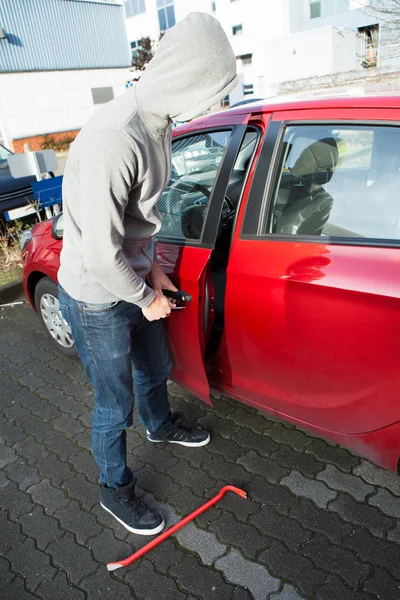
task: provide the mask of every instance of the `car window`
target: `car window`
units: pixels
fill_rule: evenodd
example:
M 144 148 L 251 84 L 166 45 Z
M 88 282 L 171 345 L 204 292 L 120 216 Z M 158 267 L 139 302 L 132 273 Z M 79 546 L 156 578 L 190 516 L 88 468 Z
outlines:
M 263 228 L 263 233 L 286 235 L 330 236 L 340 238 L 400 239 L 400 203 L 397 198 L 400 184 L 400 128 L 386 126 L 345 126 L 290 126 L 285 130 L 277 180 L 274 188 L 270 211 Z
M 198 134 L 173 141 L 172 146 L 172 157 L 171 178 L 166 188 L 158 201 L 157 206 L 162 218 L 162 228 L 157 237 L 165 237 L 186 240 L 200 240 L 208 208 L 209 200 L 225 150 L 231 135 L 231 131 L 218 131 Z
M 12 153 L 10 151 L 0 144 L 0 168 L 6 166 L 7 166 L 7 160 L 9 156 L 11 156 Z

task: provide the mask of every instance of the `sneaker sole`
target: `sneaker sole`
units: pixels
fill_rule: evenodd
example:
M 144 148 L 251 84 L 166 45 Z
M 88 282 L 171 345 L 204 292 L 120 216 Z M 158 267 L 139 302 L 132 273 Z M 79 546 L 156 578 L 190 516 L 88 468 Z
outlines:
M 192 442 L 188 442 L 171 440 L 156 440 L 152 439 L 147 433 L 147 438 L 149 442 L 156 443 L 171 443 L 180 445 L 188 447 L 201 447 L 206 445 L 210 442 L 211 438 L 210 434 L 208 434 L 208 438 L 202 441 L 193 443 Z
M 159 526 L 153 529 L 136 529 L 129 526 L 120 519 L 109 509 L 100 502 L 101 507 L 108 512 L 122 525 L 129 531 L 136 534 L 141 535 L 154 535 L 160 532 L 164 529 L 165 525 L 164 519 Z

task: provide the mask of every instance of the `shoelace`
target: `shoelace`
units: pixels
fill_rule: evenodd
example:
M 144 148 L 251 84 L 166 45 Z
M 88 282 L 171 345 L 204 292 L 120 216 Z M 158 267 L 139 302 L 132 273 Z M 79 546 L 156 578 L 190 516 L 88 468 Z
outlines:
M 199 425 L 195 422 L 187 420 L 184 415 L 181 411 L 175 411 L 177 412 L 173 413 L 173 417 L 172 430 L 179 428 L 186 430 L 186 431 L 190 431 L 194 429 L 200 429 Z
M 125 500 L 116 494 L 117 499 L 122 503 L 124 507 L 132 513 L 139 516 L 143 515 L 148 508 L 140 499 L 136 497 L 136 496 L 129 500 Z

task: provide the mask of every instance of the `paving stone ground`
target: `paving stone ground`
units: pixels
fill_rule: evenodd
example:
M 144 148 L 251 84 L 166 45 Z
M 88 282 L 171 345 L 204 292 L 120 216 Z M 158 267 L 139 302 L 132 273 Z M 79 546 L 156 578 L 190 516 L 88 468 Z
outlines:
M 127 437 L 131 465 L 139 479 L 139 492 L 150 505 L 158 506 L 169 526 L 213 496 L 227 482 L 245 487 L 250 497 L 246 500 L 230 495 L 191 524 L 131 566 L 109 574 L 105 563 L 124 558 L 150 540 L 130 534 L 98 506 L 97 468 L 90 453 L 90 418 L 94 395 L 78 361 L 61 356 L 44 336 L 37 318 L 26 304 L 0 310 L 0 597 L 5 600 L 51 599 L 70 600 L 212 600 L 400 600 L 400 478 L 341 448 L 226 398 L 216 398 L 214 410 L 175 385 L 170 385 L 171 405 L 211 428 L 213 441 L 206 448 L 190 449 L 174 446 L 154 446 L 146 441 L 144 430 L 136 417 Z

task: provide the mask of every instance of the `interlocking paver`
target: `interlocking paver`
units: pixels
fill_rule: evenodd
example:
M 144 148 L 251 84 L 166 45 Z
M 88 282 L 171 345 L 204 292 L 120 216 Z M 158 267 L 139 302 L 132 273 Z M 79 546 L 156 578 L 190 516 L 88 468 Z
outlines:
M 344 540 L 343 545 L 355 551 L 362 560 L 367 561 L 385 568 L 400 581 L 400 547 L 398 544 L 378 538 L 372 535 L 368 530 L 357 527 L 350 536 L 346 536 Z
M 22 527 L 22 532 L 35 540 L 36 545 L 40 550 L 44 550 L 49 544 L 58 539 L 64 534 L 64 531 L 59 528 L 57 520 L 44 514 L 43 508 L 35 505 L 35 508 L 30 512 L 23 514 L 18 520 Z
M 86 576 L 93 573 L 98 567 L 98 563 L 93 560 L 91 552 L 86 548 L 76 543 L 72 534 L 66 533 L 63 537 L 49 545 L 46 551 L 52 558 L 54 564 L 62 568 L 67 574 L 71 582 L 76 585 Z
M 64 482 L 63 487 L 67 492 L 70 498 L 78 500 L 86 510 L 90 510 L 93 506 L 99 502 L 99 487 L 85 478 L 83 474 L 79 473 L 76 477 L 69 479 Z
M 288 551 L 282 543 L 274 541 L 269 549 L 265 550 L 259 557 L 259 561 L 267 566 L 272 573 L 276 576 L 292 582 L 298 586 L 302 593 L 312 595 L 314 590 L 325 581 L 326 574 L 321 570 L 316 568 L 311 560 L 297 553 L 297 554 Z
M 215 564 L 216 568 L 222 571 L 227 579 L 231 582 L 242 586 L 248 588 L 256 600 L 265 600 L 268 594 L 278 590 L 280 586 L 279 580 L 272 576 L 264 566 L 244 559 L 238 550 L 231 550 L 227 555 L 217 560 Z
M 332 542 L 340 545 L 344 535 L 349 535 L 352 531 L 352 526 L 344 522 L 334 513 L 316 508 L 309 500 L 302 499 L 299 505 L 290 512 L 290 516 L 296 519 L 302 524 L 305 529 L 325 534 Z
M 9 480 L 7 479 L 6 474 L 4 471 L 0 471 L 0 488 L 4 488 L 5 487 L 9 484 Z
M 176 577 L 179 582 L 180 587 L 187 592 L 195 594 L 208 599 L 212 597 L 217 598 L 222 600 L 229 599 L 233 592 L 233 587 L 225 582 L 220 573 L 199 563 L 198 559 L 188 553 L 181 562 L 171 567 L 170 572 L 172 576 Z
M 209 529 L 217 534 L 218 538 L 224 543 L 234 546 L 240 549 L 243 554 L 249 558 L 254 559 L 259 551 L 269 546 L 270 542 L 266 537 L 259 534 L 251 525 L 239 522 L 235 519 L 233 515 L 227 512 L 223 512 L 222 516 L 211 523 Z
M 64 529 L 74 534 L 79 544 L 85 544 L 88 538 L 97 535 L 101 532 L 102 528 L 97 522 L 95 516 L 81 509 L 79 505 L 76 501 L 71 501 L 66 507 L 56 512 L 54 516 L 59 520 Z
M 47 454 L 46 447 L 41 443 L 36 442 L 34 438 L 28 435 L 24 439 L 19 441 L 15 443 L 13 447 L 16 451 L 18 455 L 26 459 L 27 462 L 31 465 L 35 465 L 36 462 L 45 455 Z
M 279 540 L 285 543 L 291 550 L 298 551 L 301 545 L 310 540 L 312 534 L 301 527 L 298 522 L 291 518 L 283 517 L 279 515 L 269 506 L 265 506 L 260 512 L 254 515 L 250 516 L 249 520 L 253 524 L 265 535 Z
M 59 456 L 62 460 L 66 461 L 73 456 L 77 454 L 82 450 L 76 441 L 69 439 L 59 432 L 55 433 L 53 431 L 53 435 L 48 438 L 44 443 L 44 446 L 49 450 Z
M 298 451 L 304 451 L 307 447 L 311 445 L 314 440 L 315 439 L 298 430 L 289 429 L 280 423 L 275 423 L 271 428 L 267 430 L 266 434 L 280 444 L 286 444 Z
M 291 509 L 298 505 L 299 500 L 286 488 L 282 486 L 276 486 L 269 483 L 264 479 L 259 476 L 254 476 L 251 480 L 247 487 L 247 491 L 249 495 L 250 500 L 254 499 L 258 502 L 264 503 L 273 507 L 278 513 L 287 515 L 290 509 Z
M 108 574 L 104 562 L 121 558 L 144 546 L 150 539 L 130 534 L 99 506 L 98 469 L 91 455 L 91 416 L 94 394 L 80 363 L 57 354 L 44 334 L 35 315 L 24 306 L 2 312 L 0 323 L 0 431 L 5 435 L 0 447 L 0 512 L 0 553 L 17 561 L 17 575 L 0 558 L 1 596 L 11 600 L 54 600 L 94 600 L 106 597 L 112 600 L 289 600 L 397 600 L 399 596 L 400 478 L 341 448 L 218 394 L 214 409 L 175 385 L 169 386 L 172 408 L 183 410 L 188 419 L 198 419 L 212 430 L 212 441 L 207 447 L 194 449 L 170 445 L 150 445 L 135 410 L 127 438 L 130 465 L 138 479 L 137 493 L 164 516 L 167 528 L 214 495 L 225 482 L 243 486 L 249 494 L 247 500 L 228 493 L 222 501 L 131 566 Z M 39 581 L 43 569 L 45 582 Z
M 334 575 L 329 575 L 324 585 L 317 589 L 316 596 L 317 600 L 367 600 L 371 600 L 371 596 L 365 594 L 357 590 L 350 588 L 343 583 L 340 578 Z M 394 598 L 386 598 L 380 597 L 380 600 L 394 600 Z
M 194 523 L 190 523 L 179 531 L 176 533 L 176 538 L 180 546 L 198 554 L 205 565 L 210 565 L 214 562 L 216 558 L 224 554 L 226 546 L 218 541 L 214 533 L 197 528 Z
M 44 600 L 85 600 L 85 596 L 84 592 L 69 584 L 65 572 L 59 571 L 51 581 L 44 582 L 37 588 L 36 593 L 39 596 Z
M 27 491 L 32 497 L 34 501 L 44 507 L 46 514 L 53 515 L 56 510 L 64 507 L 67 505 L 68 501 L 62 490 L 52 486 L 47 479 L 43 479 L 40 483 L 30 487 Z
M 285 584 L 282 590 L 276 593 L 271 595 L 271 600 L 302 600 L 303 596 L 300 596 L 296 590 L 291 586 L 289 584 Z
M 234 437 L 234 441 L 241 446 L 248 450 L 250 449 L 254 450 L 260 454 L 264 456 L 268 456 L 273 452 L 279 449 L 280 445 L 275 441 L 271 438 L 266 435 L 256 434 L 251 429 L 241 428 L 238 433 Z
M 48 455 L 38 460 L 35 466 L 43 477 L 49 478 L 54 486 L 58 487 L 67 480 L 75 476 L 74 470 L 65 462 L 60 460 L 53 454 L 48 454 Z
M 73 436 L 82 432 L 86 428 L 78 421 L 73 419 L 65 414 L 63 414 L 52 421 L 52 426 L 56 429 L 68 435 L 69 436 Z
M 369 503 L 373 506 L 379 507 L 383 513 L 387 515 L 392 516 L 396 518 L 400 518 L 400 497 L 396 497 L 392 495 L 389 491 L 380 489 L 375 495 L 369 498 Z
M 9 406 L 3 411 L 6 418 L 15 422 L 19 425 L 30 419 L 32 415 L 30 411 L 19 404 L 15 402 L 10 406 Z
M 177 548 L 172 538 L 166 540 L 161 544 L 155 547 L 146 557 L 153 562 L 157 571 L 165 573 L 168 573 L 170 568 L 182 561 L 185 555 L 183 551 Z
M 307 556 L 318 566 L 333 573 L 339 573 L 349 586 L 357 587 L 359 581 L 369 575 L 370 571 L 370 566 L 356 558 L 353 553 L 343 548 L 330 544 L 323 536 L 316 534 L 311 541 L 306 544 L 302 549 L 302 553 Z
M 12 548 L 20 546 L 27 537 L 21 533 L 21 528 L 19 524 L 13 522 L 8 518 L 7 513 L 5 509 L 0 509 L 0 529 L 1 533 L 0 538 L 0 556 L 5 556 Z
M 207 458 L 202 464 L 202 468 L 214 478 L 224 482 L 246 487 L 246 482 L 250 481 L 252 475 L 242 466 L 238 464 L 229 463 L 220 455 L 215 455 L 209 454 Z
M 381 600 L 394 600 L 400 597 L 400 582 L 395 580 L 388 572 L 383 569 L 376 567 L 371 578 L 366 581 L 363 586 L 363 590 L 368 593 L 371 593 Z M 358 596 L 354 599 L 358 600 Z
M 111 577 L 104 568 L 99 568 L 96 573 L 91 575 L 83 580 L 79 586 L 86 591 L 90 600 L 111 600 L 115 598 L 117 600 L 129 600 L 136 599 L 136 596 L 132 596 L 129 587 L 125 583 L 116 580 Z
M 272 424 L 267 417 L 260 413 L 255 412 L 251 413 L 239 406 L 234 411 L 227 414 L 227 418 L 231 420 L 240 426 L 244 425 L 257 433 L 263 434 L 266 430 L 270 428 Z
M 0 439 L 8 445 L 11 446 L 16 442 L 24 438 L 25 436 L 24 430 L 20 427 L 18 425 L 14 424 L 12 420 L 5 420 L 2 422 L 0 422 Z
M 346 472 L 351 472 L 352 468 L 356 466 L 360 463 L 360 458 L 352 454 L 346 450 L 340 447 L 330 445 L 323 440 L 317 439 L 311 445 L 307 447 L 306 452 L 307 452 L 313 455 L 319 460 L 325 463 L 331 463 L 335 465 L 340 469 Z
M 137 474 L 139 484 L 141 488 L 152 493 L 161 500 L 164 501 L 171 495 L 177 492 L 179 488 L 173 481 L 169 475 L 157 473 L 152 469 L 145 465 Z
M 361 478 L 350 474 L 344 473 L 332 465 L 327 465 L 324 471 L 321 472 L 317 475 L 317 479 L 325 482 L 329 487 L 339 491 L 343 491 L 348 493 L 353 496 L 356 500 L 363 501 L 367 496 L 375 491 L 374 487 L 365 483 Z
M 2 468 L 10 463 L 11 463 L 17 460 L 16 451 L 8 446 L 6 446 L 4 442 L 0 439 L 0 468 Z
M 30 487 L 36 483 L 40 483 L 42 479 L 37 468 L 36 467 L 32 467 L 23 459 L 19 458 L 18 460 L 12 463 L 6 467 L 6 471 L 9 478 L 17 483 L 20 489 L 24 492 Z
M 23 543 L 13 548 L 6 556 L 10 562 L 13 572 L 18 573 L 26 579 L 27 587 L 28 591 L 35 591 L 39 584 L 51 580 L 57 571 L 51 566 L 49 555 L 35 548 L 34 540 L 27 538 Z
M 257 473 L 265 477 L 269 482 L 276 483 L 283 477 L 289 475 L 290 470 L 282 466 L 276 461 L 267 457 L 262 458 L 253 451 L 250 451 L 248 454 L 242 457 L 237 460 L 238 464 L 243 466 L 251 473 Z
M 346 494 L 340 494 L 337 499 L 330 503 L 329 509 L 338 513 L 344 520 L 367 528 L 375 535 L 383 537 L 385 531 L 392 528 L 394 523 L 393 519 L 387 516 L 379 509 L 357 501 Z
M 97 536 L 94 530 L 93 535 L 88 541 L 86 545 L 92 552 L 95 559 L 100 562 L 108 562 L 122 560 L 131 554 L 134 550 L 131 545 L 115 537 L 114 534 L 110 529 L 104 528 Z M 136 541 L 137 537 L 135 536 L 130 536 L 133 541 Z
M 98 481 L 98 468 L 91 453 L 85 450 L 81 450 L 81 451 L 70 458 L 68 462 L 72 465 L 75 470 L 76 471 L 84 474 L 86 478 L 94 483 Z
M 174 600 L 186 600 L 187 595 L 179 590 L 175 581 L 170 577 L 166 577 L 157 573 L 154 569 L 153 565 L 148 561 L 142 561 L 138 567 L 133 573 L 129 573 L 125 578 L 125 580 L 139 597 L 144 600 Z M 195 578 L 195 572 L 192 577 Z M 179 586 L 182 586 L 181 581 Z
M 1 585 L 1 591 L 4 599 L 9 600 L 36 600 L 37 596 L 30 593 L 25 590 L 25 584 L 23 578 L 17 576 L 14 580 L 7 583 Z
M 337 492 L 329 489 L 324 483 L 303 477 L 298 471 L 292 471 L 289 476 L 286 477 L 281 480 L 281 484 L 286 486 L 295 494 L 312 500 L 315 504 L 321 508 L 327 508 L 328 503 L 337 497 Z
M 363 459 L 360 464 L 354 468 L 353 473 L 358 476 L 362 477 L 367 483 L 389 489 L 395 496 L 400 496 L 400 477 L 395 473 L 386 470 Z
M 33 405 L 32 405 L 31 409 L 32 413 L 39 417 L 41 419 L 46 422 L 50 422 L 51 420 L 56 418 L 60 416 L 61 414 L 59 410 L 56 407 L 45 400 L 41 400 Z
M 32 501 L 28 493 L 19 490 L 15 482 L 10 482 L 1 492 L 1 505 L 8 510 L 11 520 L 17 520 L 20 515 L 32 511 L 35 505 Z

